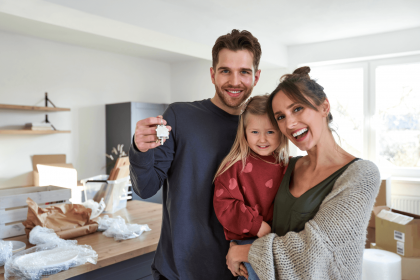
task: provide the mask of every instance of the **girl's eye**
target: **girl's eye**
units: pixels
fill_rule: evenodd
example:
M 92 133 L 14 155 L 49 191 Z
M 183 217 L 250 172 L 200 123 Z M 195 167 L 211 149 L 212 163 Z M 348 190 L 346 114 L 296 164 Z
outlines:
M 279 116 L 275 119 L 278 121 L 282 120 L 283 118 L 284 120 L 284 116 L 282 115 L 280 116 Z
M 304 108 L 302 107 L 296 107 L 294 110 L 294 112 L 297 112 L 302 110 Z
M 266 133 L 270 134 L 274 134 L 276 132 L 272 131 L 269 131 Z
M 259 132 L 257 131 L 251 131 L 251 133 L 256 134 Z

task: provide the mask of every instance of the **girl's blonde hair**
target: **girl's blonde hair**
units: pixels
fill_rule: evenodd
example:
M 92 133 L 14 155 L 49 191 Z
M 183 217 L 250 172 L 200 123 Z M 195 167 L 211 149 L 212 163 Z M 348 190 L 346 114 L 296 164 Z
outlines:
M 246 137 L 246 126 L 248 115 L 268 115 L 267 107 L 269 95 L 262 95 L 251 97 L 245 105 L 240 117 L 239 123 L 235 140 L 230 152 L 224 159 L 217 170 L 214 180 L 223 173 L 240 160 L 242 160 L 243 169 L 245 168 L 246 158 L 250 155 L 258 157 L 249 147 Z M 289 156 L 288 140 L 286 136 L 279 131 L 277 124 L 273 127 L 280 133 L 280 143 L 278 148 L 273 153 L 276 160 L 276 164 L 282 163 L 285 167 L 288 164 Z

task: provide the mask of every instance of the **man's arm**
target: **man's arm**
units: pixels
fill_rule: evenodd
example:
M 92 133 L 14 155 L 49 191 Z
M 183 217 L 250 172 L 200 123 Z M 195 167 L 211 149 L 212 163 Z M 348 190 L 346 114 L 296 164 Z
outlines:
M 149 198 L 156 194 L 159 190 L 167 176 L 168 171 L 171 166 L 175 151 L 175 144 L 174 140 L 175 134 L 175 115 L 171 107 L 168 107 L 163 116 L 163 122 L 167 127 L 170 131 L 169 138 L 165 141 L 163 145 L 156 143 L 157 138 L 155 129 L 157 124 L 161 124 L 161 118 L 150 118 L 141 120 L 137 123 L 136 130 L 129 153 L 130 167 L 130 175 L 134 192 L 142 198 L 145 199 Z

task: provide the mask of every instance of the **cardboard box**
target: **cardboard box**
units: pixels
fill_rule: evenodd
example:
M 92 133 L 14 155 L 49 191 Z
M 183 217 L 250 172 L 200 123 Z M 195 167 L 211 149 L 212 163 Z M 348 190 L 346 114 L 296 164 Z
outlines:
M 420 280 L 420 257 L 406 257 L 400 256 L 402 260 L 401 262 L 402 280 Z M 383 248 L 372 242 L 370 248 L 384 250 Z
M 388 206 L 390 202 L 390 192 L 391 194 L 390 188 L 391 180 L 390 182 L 390 177 L 384 177 L 386 178 L 382 178 L 379 192 L 375 202 L 374 207 L 379 206 Z M 368 227 L 373 228 L 375 228 L 375 216 L 373 210 L 371 216 Z
M 374 207 L 375 221 L 376 225 L 375 238 L 376 244 L 388 251 L 393 252 L 405 257 L 420 257 L 420 216 L 396 210 L 392 210 L 392 213 L 402 214 L 402 215 L 414 218 L 406 224 L 402 224 L 382 218 L 378 217 L 378 215 L 383 209 L 390 210 L 390 208 L 386 206 L 378 206 Z
M 58 186 L 71 189 L 72 195 L 70 201 L 73 203 L 82 203 L 82 195 L 83 187 L 78 186 L 77 179 L 77 172 L 71 163 L 66 163 L 66 154 L 56 154 L 54 155 L 35 155 L 32 157 L 33 171 L 33 176 L 34 186 L 47 186 L 51 185 Z

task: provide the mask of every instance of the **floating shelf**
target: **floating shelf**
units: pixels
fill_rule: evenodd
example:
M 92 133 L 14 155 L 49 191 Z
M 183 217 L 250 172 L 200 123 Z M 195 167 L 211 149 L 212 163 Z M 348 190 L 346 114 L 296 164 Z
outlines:
M 26 130 L 20 129 L 22 130 L 0 130 L 0 134 L 21 134 L 32 135 L 49 134 L 68 133 L 72 132 L 71 131 L 59 130 L 45 130 L 47 131 L 39 130 Z
M 46 112 L 66 111 L 70 111 L 70 108 L 66 108 L 48 107 L 28 106 L 16 105 L 0 104 L 0 109 L 15 110 L 37 111 Z

